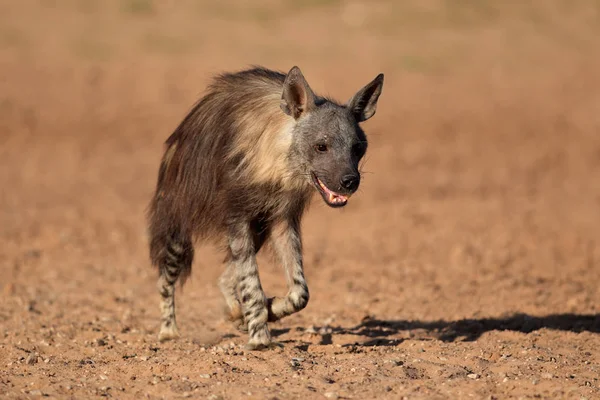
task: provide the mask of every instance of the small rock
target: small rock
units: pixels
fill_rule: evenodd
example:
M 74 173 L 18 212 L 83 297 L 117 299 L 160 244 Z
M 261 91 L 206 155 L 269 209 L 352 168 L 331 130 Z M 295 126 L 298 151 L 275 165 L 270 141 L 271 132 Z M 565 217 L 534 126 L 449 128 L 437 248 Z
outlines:
M 200 373 L 199 378 L 206 379 L 210 379 L 211 377 L 211 375 L 209 374 L 201 374 Z
M 338 399 L 338 395 L 336 393 L 332 392 L 328 392 L 324 393 L 324 396 L 331 399 Z
M 98 377 L 102 380 L 106 380 L 109 378 L 105 375 L 102 375 L 102 374 Z
M 43 396 L 43 394 L 41 390 L 33 390 L 29 392 L 30 395 L 35 396 Z
M 317 332 L 314 326 L 309 326 L 305 331 L 305 333 L 312 334 L 317 334 Z
M 467 377 L 471 379 L 476 379 L 480 376 L 479 375 L 475 373 L 470 373 L 472 374 L 468 374 Z
M 554 376 L 550 373 L 542 373 L 541 376 L 543 379 L 552 379 L 553 377 Z
M 331 328 L 327 326 L 323 326 L 319 331 L 318 333 L 321 335 L 326 335 L 332 333 L 332 329 Z
M 25 364 L 32 365 L 38 362 L 38 356 L 35 354 L 30 353 L 26 359 L 25 361 L 27 363 Z

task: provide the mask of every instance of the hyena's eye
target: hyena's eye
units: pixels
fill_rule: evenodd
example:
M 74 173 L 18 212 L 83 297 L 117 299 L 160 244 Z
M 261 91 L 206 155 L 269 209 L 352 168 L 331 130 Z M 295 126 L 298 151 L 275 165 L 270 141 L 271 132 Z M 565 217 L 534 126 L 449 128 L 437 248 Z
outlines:
M 328 151 L 328 146 L 325 144 L 318 144 L 314 146 L 315 150 L 320 153 L 323 153 Z

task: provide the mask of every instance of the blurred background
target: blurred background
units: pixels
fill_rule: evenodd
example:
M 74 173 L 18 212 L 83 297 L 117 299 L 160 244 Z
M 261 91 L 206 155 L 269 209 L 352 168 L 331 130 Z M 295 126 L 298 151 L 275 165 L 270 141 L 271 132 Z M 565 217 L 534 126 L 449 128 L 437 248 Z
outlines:
M 153 190 L 163 143 L 201 94 L 212 75 L 257 64 L 285 71 L 298 64 L 315 91 L 344 101 L 382 71 L 387 76 L 376 116 L 364 124 L 370 143 L 362 188 L 344 210 L 330 210 L 316 200 L 305 221 L 304 238 L 311 303 L 305 311 L 288 319 L 284 326 L 330 323 L 348 327 L 367 315 L 389 320 L 450 320 L 511 315 L 597 314 L 599 305 L 600 129 L 600 1 L 375 0 L 371 1 L 311 0 L 206 1 L 179 0 L 0 0 L 0 282 L 4 292 L 0 317 L 10 335 L 29 335 L 46 322 L 85 331 L 84 320 L 104 316 L 105 330 L 127 324 L 151 338 L 157 326 L 155 272 L 148 265 L 144 213 Z M 221 270 L 221 255 L 208 248 L 199 251 L 189 289 L 183 292 L 180 316 L 182 331 L 191 332 L 208 328 L 220 315 L 215 282 Z M 266 258 L 260 271 L 268 291 L 284 292 L 285 284 L 280 269 Z

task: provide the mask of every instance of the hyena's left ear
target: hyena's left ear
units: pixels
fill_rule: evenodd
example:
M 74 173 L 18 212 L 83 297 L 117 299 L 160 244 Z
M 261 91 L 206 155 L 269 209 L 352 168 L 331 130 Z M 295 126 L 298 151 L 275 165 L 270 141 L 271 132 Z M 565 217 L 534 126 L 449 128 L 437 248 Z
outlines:
M 349 101 L 347 106 L 352 112 L 358 122 L 366 121 L 374 115 L 376 111 L 378 99 L 382 92 L 384 78 L 384 74 L 379 74 L 376 78 L 356 93 Z
M 281 109 L 287 114 L 297 119 L 303 114 L 311 110 L 315 107 L 315 99 L 312 91 L 299 68 L 295 65 L 288 73 L 284 81 L 283 90 L 281 101 Z

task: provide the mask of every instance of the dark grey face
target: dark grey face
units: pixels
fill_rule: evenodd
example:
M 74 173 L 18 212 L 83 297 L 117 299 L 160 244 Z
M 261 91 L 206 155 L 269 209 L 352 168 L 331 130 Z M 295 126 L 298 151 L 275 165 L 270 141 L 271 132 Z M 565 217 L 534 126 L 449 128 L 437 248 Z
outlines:
M 360 180 L 359 163 L 365 153 L 367 146 L 366 136 L 354 118 L 349 109 L 332 103 L 326 102 L 298 121 L 294 134 L 294 143 L 292 147 L 296 150 L 300 166 L 304 175 L 308 176 L 327 204 L 333 207 L 340 207 L 345 205 L 349 197 L 359 188 Z
M 375 114 L 377 102 L 382 90 L 383 78 L 381 74 L 357 93 L 346 105 L 339 105 L 324 99 L 316 98 L 298 68 L 294 67 L 287 75 L 282 98 L 282 110 L 295 118 L 297 122 L 294 132 L 292 161 L 303 175 L 307 177 L 330 207 L 341 207 L 347 204 L 348 198 L 358 189 L 360 182 L 359 164 L 367 149 L 367 139 L 359 124 Z

